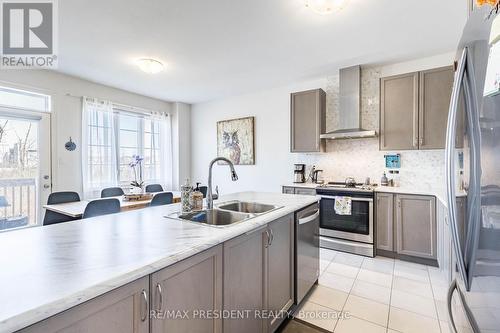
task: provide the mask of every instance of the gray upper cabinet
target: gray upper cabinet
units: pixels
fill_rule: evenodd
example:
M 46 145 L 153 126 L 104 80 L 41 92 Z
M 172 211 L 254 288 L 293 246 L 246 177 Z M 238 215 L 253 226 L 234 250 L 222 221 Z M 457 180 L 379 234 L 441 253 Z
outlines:
M 207 313 L 222 310 L 222 246 L 220 245 L 161 270 L 151 275 L 151 309 L 163 313 L 181 313 L 187 311 L 189 318 L 176 317 L 172 318 L 156 318 L 152 315 L 151 324 L 151 333 L 184 332 L 213 333 L 222 332 L 222 321 L 218 319 L 203 319 L 201 312 Z
M 445 140 L 448 114 L 454 78 L 454 71 L 452 66 L 420 72 L 419 112 L 419 149 L 441 149 L 445 148 Z M 461 132 L 459 128 L 457 132 Z
M 445 148 L 445 140 L 448 114 L 454 78 L 454 71 L 452 66 L 382 78 L 380 82 L 380 150 L 392 150 L 441 149 Z M 457 143 L 461 142 L 463 127 L 463 117 L 459 116 L 457 124 Z
M 307 91 L 292 93 L 291 96 L 291 152 L 320 152 L 324 150 L 324 143 L 320 138 L 321 133 L 325 133 L 325 126 L 324 122 L 326 109 L 326 93 L 321 89 L 316 89 Z
M 407 195 L 396 195 L 396 252 L 399 254 L 429 259 L 437 259 L 437 239 L 436 216 L 436 198 L 431 196 Z
M 49 333 L 55 332 L 62 333 L 97 332 L 149 333 L 149 277 L 144 277 L 89 301 L 56 315 L 22 330 L 23 333 L 36 333 L 40 332 Z
M 223 298 L 224 310 L 242 310 L 259 311 L 264 309 L 264 246 L 268 241 L 265 227 L 257 230 L 249 234 L 243 235 L 230 240 L 224 244 L 224 287 Z M 245 316 L 245 318 L 231 319 L 224 319 L 223 324 L 223 332 L 255 333 L 264 332 L 264 321 L 254 316 L 252 311 L 251 316 Z
M 382 78 L 380 82 L 380 150 L 409 150 L 418 149 L 418 73 L 407 74 Z
M 294 222 L 293 215 L 289 215 L 269 224 L 269 230 L 271 237 L 270 245 L 267 248 L 267 275 L 267 283 L 264 284 L 267 286 L 267 298 L 266 296 L 267 309 L 275 313 L 285 312 L 293 305 L 294 299 L 294 254 Z M 284 320 L 286 316 L 277 316 L 268 320 L 268 332 L 274 332 Z
M 382 250 L 393 252 L 394 250 L 394 240 L 393 242 L 394 235 L 393 228 L 394 218 L 393 220 L 394 213 L 393 206 L 394 198 L 394 194 L 384 193 L 377 193 L 376 196 L 377 205 L 376 206 L 376 216 L 377 234 L 376 238 L 377 242 L 376 247 L 377 249 Z

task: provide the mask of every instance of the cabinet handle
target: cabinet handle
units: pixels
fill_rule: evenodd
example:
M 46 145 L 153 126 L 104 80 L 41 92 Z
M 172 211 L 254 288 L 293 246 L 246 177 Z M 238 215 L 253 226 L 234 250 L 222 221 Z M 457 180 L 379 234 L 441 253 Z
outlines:
M 163 299 L 162 290 L 160 283 L 157 283 L 156 287 L 159 297 L 158 302 L 158 306 L 157 310 L 158 312 L 162 310 L 163 303 Z
M 420 139 L 420 146 L 423 146 L 424 144 L 424 139 L 423 135 Z
M 149 307 L 147 295 L 146 291 L 143 289 L 141 293 L 143 301 L 142 304 L 144 304 L 144 307 L 141 307 L 141 321 L 144 322 L 147 318 L 148 309 Z
M 402 201 L 398 200 L 398 207 L 401 208 L 401 202 Z
M 273 242 L 274 238 L 274 234 L 272 229 L 270 229 L 270 239 L 269 246 L 271 246 Z
M 267 230 L 265 231 L 266 235 L 266 241 L 265 248 L 268 248 L 270 244 L 270 235 L 269 230 Z

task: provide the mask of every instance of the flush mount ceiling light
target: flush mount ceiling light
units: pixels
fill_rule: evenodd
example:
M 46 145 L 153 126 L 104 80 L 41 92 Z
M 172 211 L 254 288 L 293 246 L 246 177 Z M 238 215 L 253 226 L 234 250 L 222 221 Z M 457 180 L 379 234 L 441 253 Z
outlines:
M 309 8 L 315 12 L 321 15 L 325 15 L 333 13 L 342 10 L 347 4 L 348 0 L 304 0 L 305 6 Z
M 137 64 L 142 71 L 149 74 L 155 74 L 160 72 L 164 69 L 164 65 L 159 61 L 154 59 L 148 58 L 142 58 L 137 60 Z

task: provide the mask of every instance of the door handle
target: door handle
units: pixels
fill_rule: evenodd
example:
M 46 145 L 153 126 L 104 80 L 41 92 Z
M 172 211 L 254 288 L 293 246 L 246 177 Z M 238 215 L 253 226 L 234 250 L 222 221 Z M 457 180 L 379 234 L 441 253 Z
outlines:
M 49 189 L 51 186 L 48 184 L 44 184 L 43 187 L 45 189 Z
M 308 223 L 315 220 L 320 214 L 320 211 L 318 210 L 317 209 L 315 213 L 304 218 L 302 218 L 298 219 L 298 224 L 301 225 Z
M 468 53 L 468 49 L 465 48 L 462 53 L 461 59 L 459 63 L 455 78 L 450 105 L 447 128 L 445 156 L 446 187 L 448 203 L 449 217 L 453 242 L 453 246 L 455 251 L 458 269 L 467 289 L 468 289 L 468 284 L 466 270 L 463 253 L 460 244 L 460 240 L 456 217 L 456 213 L 457 209 L 456 204 L 455 165 L 454 155 L 455 149 L 455 145 L 456 121 L 460 91 L 465 75 L 465 70 Z

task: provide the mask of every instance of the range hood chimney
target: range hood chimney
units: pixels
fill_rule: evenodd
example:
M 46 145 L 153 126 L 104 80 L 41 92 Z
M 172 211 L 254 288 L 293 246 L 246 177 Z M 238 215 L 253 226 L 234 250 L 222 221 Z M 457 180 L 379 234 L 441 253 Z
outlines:
M 376 137 L 376 131 L 372 130 L 365 130 L 361 128 L 361 70 L 360 66 L 352 66 L 354 67 L 345 68 L 340 70 L 340 95 L 339 122 L 339 128 L 332 132 L 321 134 L 321 139 L 346 139 L 357 138 Z

